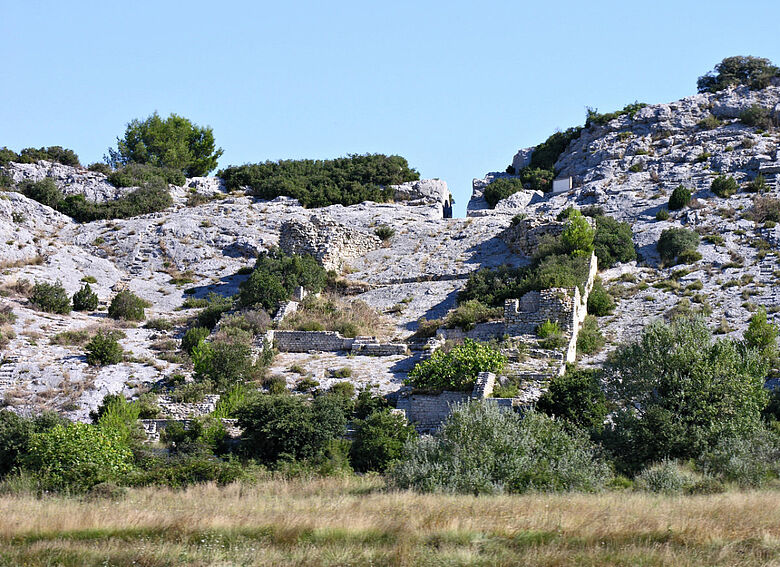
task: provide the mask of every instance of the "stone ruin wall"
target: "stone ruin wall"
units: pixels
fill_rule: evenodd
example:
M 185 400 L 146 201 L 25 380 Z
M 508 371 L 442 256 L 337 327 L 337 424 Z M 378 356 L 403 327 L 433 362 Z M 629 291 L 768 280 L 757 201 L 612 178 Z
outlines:
M 281 224 L 279 239 L 279 246 L 287 254 L 311 255 L 327 270 L 340 270 L 344 268 L 346 261 L 363 256 L 369 252 L 379 248 L 383 242 L 374 234 L 353 229 L 341 224 L 312 215 L 308 221 L 294 220 L 287 220 Z
M 271 330 L 266 333 L 263 341 L 273 346 L 282 352 L 288 352 L 303 353 L 315 351 L 326 352 L 348 351 L 352 354 L 375 356 L 386 356 L 405 355 L 408 351 L 407 345 L 403 343 L 384 343 L 373 337 L 362 337 L 348 338 L 335 331 L 301 331 Z

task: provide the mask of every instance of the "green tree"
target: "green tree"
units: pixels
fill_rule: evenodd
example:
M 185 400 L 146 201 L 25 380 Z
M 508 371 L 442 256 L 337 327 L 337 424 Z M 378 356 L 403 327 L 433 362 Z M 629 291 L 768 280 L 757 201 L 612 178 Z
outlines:
M 344 435 L 346 423 L 342 401 L 339 396 L 331 395 L 317 396 L 312 403 L 299 396 L 283 395 L 260 395 L 237 410 L 238 424 L 244 431 L 241 440 L 241 446 L 246 455 L 257 459 L 264 463 L 273 464 L 280 460 L 301 460 L 315 458 L 322 455 L 331 441 Z
M 745 85 L 754 90 L 759 90 L 768 86 L 773 78 L 780 76 L 780 68 L 773 65 L 769 59 L 750 56 L 734 56 L 725 58 L 715 66 L 714 70 L 699 78 L 697 82 L 698 92 L 702 93 L 707 92 L 713 93 L 737 85 Z
M 145 308 L 150 305 L 144 300 L 128 290 L 122 290 L 113 298 L 109 308 L 108 313 L 111 318 L 132 321 L 143 321 L 145 318 Z
M 71 309 L 71 303 L 66 291 L 59 280 L 53 284 L 45 282 L 36 282 L 33 288 L 29 299 L 33 306 L 42 311 L 51 313 L 66 314 L 70 313 Z
M 24 459 L 24 467 L 29 470 L 38 473 L 43 487 L 47 489 L 68 489 L 76 491 L 84 491 L 99 483 L 117 479 L 132 469 L 133 455 L 130 449 L 115 433 L 96 426 L 80 423 L 70 423 L 66 425 L 57 425 L 47 431 L 33 434 L 29 444 L 29 451 Z
M 776 365 L 778 360 L 778 348 L 777 344 L 778 332 L 778 325 L 768 322 L 766 310 L 763 306 L 750 318 L 749 326 L 744 333 L 744 341 L 747 347 L 758 350 L 765 359 L 772 365 Z
M 499 351 L 486 344 L 480 343 L 471 339 L 465 339 L 464 344 L 456 346 L 450 351 L 446 353 L 438 349 L 430 358 L 417 364 L 408 375 L 407 383 L 417 388 L 430 389 L 471 390 L 479 372 L 500 372 L 506 362 L 506 357 Z
M 720 175 L 713 180 L 711 184 L 711 190 L 716 196 L 726 198 L 738 192 L 738 185 L 735 179 L 731 176 Z
M 608 268 L 619 262 L 624 263 L 636 260 L 636 253 L 633 241 L 633 233 L 628 223 L 618 221 L 612 217 L 604 215 L 595 215 L 596 229 L 593 244 L 600 268 Z
M 360 472 L 372 471 L 383 472 L 394 462 L 400 458 L 402 450 L 405 444 L 416 436 L 415 429 L 400 415 L 392 413 L 388 410 L 374 412 L 363 420 L 354 420 L 355 432 L 353 442 L 350 448 L 350 460 L 354 469 Z
M 703 320 L 679 317 L 670 324 L 655 322 L 646 327 L 638 341 L 620 346 L 605 370 L 605 382 L 608 394 L 616 405 L 612 427 L 606 438 L 621 467 L 627 470 L 638 470 L 644 464 L 666 458 L 695 458 L 715 445 L 722 437 L 746 435 L 761 425 L 761 412 L 768 399 L 763 387 L 768 365 L 756 350 L 745 348 L 736 341 L 729 339 L 715 341 Z
M 98 298 L 97 294 L 93 292 L 88 282 L 83 287 L 73 295 L 73 309 L 77 311 L 94 311 L 98 305 Z
M 667 264 L 674 262 L 680 255 L 688 251 L 695 251 L 698 247 L 700 238 L 698 234 L 691 230 L 680 228 L 672 228 L 663 230 L 657 243 L 657 249 L 663 262 Z
M 668 210 L 679 210 L 687 206 L 690 202 L 692 197 L 691 195 L 691 191 L 682 185 L 680 185 L 674 189 L 670 197 L 668 205 Z
M 123 360 L 124 352 L 116 337 L 115 333 L 108 331 L 105 332 L 101 330 L 88 342 L 85 348 L 87 363 L 94 366 L 101 366 L 117 364 Z
M 193 348 L 192 355 L 196 378 L 200 381 L 208 380 L 212 381 L 219 392 L 225 392 L 238 383 L 247 381 L 250 377 L 252 370 L 252 351 L 248 339 L 243 336 L 232 336 L 210 342 L 202 341 Z
M 589 256 L 594 249 L 594 242 L 595 232 L 581 212 L 577 210 L 573 210 L 569 215 L 566 225 L 561 235 L 561 241 L 567 252 L 575 256 Z
M 132 163 L 149 164 L 158 167 L 180 170 L 189 177 L 202 176 L 216 168 L 218 159 L 223 153 L 222 149 L 215 149 L 214 135 L 211 127 L 199 127 L 186 118 L 172 114 L 164 121 L 156 112 L 142 121 L 137 118 L 128 124 L 123 138 L 117 138 L 117 149 L 109 149 L 108 162 L 115 167 Z
M 11 411 L 5 409 L 0 411 L 0 478 L 20 467 L 24 458 L 29 450 L 29 445 L 33 434 L 47 431 L 57 425 L 62 425 L 68 423 L 67 419 L 53 411 L 45 412 L 31 418 L 22 417 Z
M 587 431 L 599 432 L 603 430 L 607 411 L 606 397 L 599 382 L 600 372 L 595 370 L 585 369 L 578 369 L 572 366 L 568 366 L 563 376 L 554 377 L 547 390 L 537 402 L 536 409 L 552 417 L 565 420 L 577 427 Z

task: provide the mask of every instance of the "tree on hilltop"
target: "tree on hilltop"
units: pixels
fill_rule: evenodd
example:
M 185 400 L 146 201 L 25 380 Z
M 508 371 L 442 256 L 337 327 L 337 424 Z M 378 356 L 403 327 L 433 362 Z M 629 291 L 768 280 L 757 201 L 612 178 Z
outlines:
M 201 127 L 193 123 L 188 119 L 172 113 L 165 121 L 156 112 L 142 121 L 137 118 L 128 124 L 123 138 L 117 138 L 117 149 L 110 148 L 106 160 L 114 167 L 135 163 L 147 164 L 159 167 L 180 170 L 188 177 L 203 176 L 216 168 L 218 159 L 223 153 L 222 148 L 216 149 L 212 127 Z
M 772 78 L 780 77 L 780 68 L 772 64 L 769 59 L 750 56 L 732 56 L 724 59 L 711 71 L 697 80 L 698 93 L 713 93 L 737 85 L 745 85 L 754 90 L 759 90 L 768 86 Z

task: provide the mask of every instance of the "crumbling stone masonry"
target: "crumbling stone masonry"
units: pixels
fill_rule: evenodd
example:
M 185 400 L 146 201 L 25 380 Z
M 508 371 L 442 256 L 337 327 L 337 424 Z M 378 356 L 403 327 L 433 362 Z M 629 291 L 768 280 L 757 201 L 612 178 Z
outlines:
M 566 226 L 566 222 L 542 217 L 530 217 L 515 222 L 505 229 L 499 236 L 512 250 L 527 256 L 532 256 L 546 239 L 551 239 L 560 235 Z M 596 227 L 593 219 L 585 216 L 586 220 L 592 227 Z
M 281 224 L 279 242 L 280 247 L 286 254 L 311 255 L 327 270 L 340 270 L 344 268 L 347 261 L 361 256 L 380 247 L 383 242 L 374 234 L 353 229 L 331 220 L 324 219 L 316 215 L 312 215 L 308 221 L 288 220 Z
M 266 333 L 265 341 L 282 352 L 310 352 L 314 351 L 329 352 L 347 351 L 353 354 L 376 356 L 386 356 L 405 355 L 408 351 L 407 345 L 403 343 L 383 343 L 374 337 L 362 337 L 348 338 L 335 331 L 299 331 L 271 330 Z

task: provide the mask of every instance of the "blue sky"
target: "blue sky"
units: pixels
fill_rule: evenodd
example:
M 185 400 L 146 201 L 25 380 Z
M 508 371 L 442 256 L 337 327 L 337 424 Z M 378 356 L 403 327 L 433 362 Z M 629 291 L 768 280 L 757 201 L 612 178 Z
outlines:
M 773 1 L 578 2 L 440 1 L 351 2 L 138 1 L 129 3 L 0 0 L 0 78 L 3 90 L 0 107 L 0 144 L 16 150 L 29 146 L 60 145 L 75 149 L 84 164 L 100 160 L 131 119 L 174 112 L 213 128 L 217 142 L 225 151 L 219 166 L 283 158 L 327 158 L 353 153 L 377 152 L 402 154 L 426 177 L 445 178 L 456 198 L 456 215 L 462 215 L 471 190 L 471 179 L 506 167 L 517 149 L 539 143 L 556 130 L 583 123 L 586 105 L 610 112 L 633 101 L 666 102 L 694 94 L 696 79 L 728 55 L 765 56 L 780 65 L 780 43 L 777 38 L 780 3 Z

